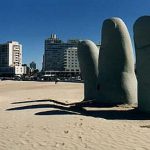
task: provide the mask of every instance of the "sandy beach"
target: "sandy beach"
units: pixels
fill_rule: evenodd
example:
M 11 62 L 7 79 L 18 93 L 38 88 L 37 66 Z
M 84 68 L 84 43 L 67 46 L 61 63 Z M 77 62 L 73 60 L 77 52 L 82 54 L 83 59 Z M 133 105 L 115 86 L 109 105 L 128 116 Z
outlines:
M 104 107 L 99 108 L 93 107 L 76 108 L 60 104 L 55 102 L 63 102 L 68 103 L 79 102 L 83 100 L 83 83 L 67 83 L 59 82 L 57 85 L 53 82 L 5 81 L 0 81 L 0 150 L 150 150 L 150 115 L 140 114 L 134 107 L 128 106 Z

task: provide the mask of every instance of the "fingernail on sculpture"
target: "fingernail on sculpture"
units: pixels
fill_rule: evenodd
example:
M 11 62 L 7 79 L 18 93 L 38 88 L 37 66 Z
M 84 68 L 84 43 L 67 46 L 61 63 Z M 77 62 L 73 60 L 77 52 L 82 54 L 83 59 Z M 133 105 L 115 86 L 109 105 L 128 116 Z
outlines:
M 133 28 L 134 32 L 134 37 L 136 53 L 136 65 L 138 84 L 138 106 L 141 111 L 150 112 L 150 16 L 143 16 L 136 20 L 136 21 Z
M 91 41 L 90 40 L 86 40 L 79 43 L 78 48 L 78 57 L 81 71 L 83 79 L 84 79 L 84 100 L 91 100 L 95 99 L 96 95 L 96 88 L 98 72 L 98 57 L 99 51 L 96 45 Z
M 131 41 L 127 28 L 123 21 L 119 18 L 110 18 L 112 19 L 108 19 L 103 22 L 102 31 L 101 45 L 99 57 L 99 72 L 97 86 L 97 98 L 96 96 L 97 101 L 108 104 L 135 103 L 137 102 L 137 82 L 134 70 L 134 60 Z

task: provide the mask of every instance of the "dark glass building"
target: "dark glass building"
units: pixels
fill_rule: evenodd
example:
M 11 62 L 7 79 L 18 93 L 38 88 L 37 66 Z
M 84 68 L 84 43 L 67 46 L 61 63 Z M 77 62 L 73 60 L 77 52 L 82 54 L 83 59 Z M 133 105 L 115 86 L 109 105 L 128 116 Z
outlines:
M 51 34 L 51 37 L 45 40 L 45 49 L 43 59 L 43 69 L 41 70 L 46 71 L 65 71 L 64 63 L 64 59 L 65 49 L 73 47 L 77 47 L 78 43 L 78 40 L 69 40 L 69 41 L 65 43 L 58 38 L 57 38 L 56 34 Z

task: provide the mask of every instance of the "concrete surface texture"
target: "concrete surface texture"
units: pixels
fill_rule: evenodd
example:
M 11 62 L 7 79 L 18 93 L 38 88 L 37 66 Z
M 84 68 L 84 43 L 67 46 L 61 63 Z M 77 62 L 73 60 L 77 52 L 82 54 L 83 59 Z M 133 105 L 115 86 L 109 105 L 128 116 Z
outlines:
M 136 103 L 137 101 L 137 81 L 134 70 L 134 62 L 133 51 L 130 36 L 127 28 L 123 21 L 119 18 L 111 18 L 109 19 L 108 19 L 103 22 L 102 31 L 101 45 L 99 57 L 99 72 L 97 84 L 97 89 L 96 100 L 100 102 L 110 104 L 131 103 Z
M 96 88 L 98 73 L 98 57 L 99 51 L 97 47 L 93 42 L 89 40 L 85 40 L 80 42 L 78 48 L 78 57 L 81 71 L 83 79 L 84 79 L 84 100 L 91 100 L 96 98 Z
M 150 16 L 143 16 L 139 18 L 138 18 L 135 23 L 133 28 L 134 32 L 134 37 L 136 53 L 136 65 L 138 84 L 138 106 L 141 111 L 150 112 L 150 67 L 149 69 L 150 65 Z

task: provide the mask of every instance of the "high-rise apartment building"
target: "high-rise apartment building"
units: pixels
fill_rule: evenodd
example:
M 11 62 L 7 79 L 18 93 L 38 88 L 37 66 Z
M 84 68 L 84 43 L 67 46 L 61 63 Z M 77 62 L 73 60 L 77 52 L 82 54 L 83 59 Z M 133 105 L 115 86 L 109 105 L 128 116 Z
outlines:
M 15 41 L 9 41 L 9 42 L 2 44 L 0 44 L 0 74 L 10 74 L 8 73 L 13 74 L 11 73 L 18 74 L 22 74 L 22 45 Z
M 79 65 L 74 65 L 75 64 L 69 65 L 66 63 L 72 62 L 70 63 L 78 63 L 78 60 L 77 62 L 72 59 L 78 59 L 77 58 L 77 50 L 78 40 L 70 40 L 65 43 L 63 42 L 58 38 L 57 38 L 56 34 L 52 34 L 51 37 L 45 40 L 45 49 L 43 59 L 43 71 L 73 71 L 80 70 L 78 69 Z M 71 55 L 71 56 L 69 59 L 69 55 Z
M 30 68 L 32 71 L 36 70 L 36 64 L 33 60 L 30 64 Z
M 64 65 L 65 71 L 74 72 L 80 72 L 79 61 L 78 60 L 77 51 L 77 47 L 68 47 L 70 48 L 66 48 L 64 52 Z
M 52 34 L 51 37 L 45 40 L 45 48 L 43 64 L 43 70 L 46 71 L 50 71 L 63 70 L 63 52 L 62 41 L 57 38 L 55 34 Z

